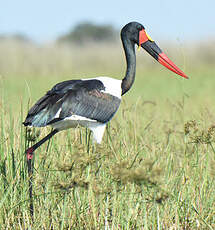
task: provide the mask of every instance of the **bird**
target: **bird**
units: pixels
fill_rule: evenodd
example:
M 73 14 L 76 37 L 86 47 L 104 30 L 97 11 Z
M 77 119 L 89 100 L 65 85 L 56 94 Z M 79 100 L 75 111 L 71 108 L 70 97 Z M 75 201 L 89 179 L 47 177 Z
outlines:
M 147 52 L 156 60 L 161 64 L 178 75 L 188 79 L 188 76 L 177 67 L 158 46 L 152 38 L 148 34 L 144 26 L 137 22 L 130 22 L 121 29 L 121 39 L 126 60 L 126 69 L 124 78 L 120 80 L 109 77 L 101 76 L 89 79 L 71 80 L 67 80 L 59 83 L 54 86 L 31 107 L 24 122 L 23 121 L 24 126 L 39 127 L 51 126 L 52 130 L 50 133 L 38 142 L 26 150 L 27 158 L 29 160 L 33 159 L 34 152 L 36 149 L 60 131 L 80 126 L 85 127 L 91 130 L 93 134 L 93 140 L 97 143 L 101 143 L 105 128 L 107 123 L 113 118 L 119 107 L 121 102 L 121 97 L 129 91 L 133 84 L 135 79 L 136 65 L 136 46 L 140 48 L 141 47 Z

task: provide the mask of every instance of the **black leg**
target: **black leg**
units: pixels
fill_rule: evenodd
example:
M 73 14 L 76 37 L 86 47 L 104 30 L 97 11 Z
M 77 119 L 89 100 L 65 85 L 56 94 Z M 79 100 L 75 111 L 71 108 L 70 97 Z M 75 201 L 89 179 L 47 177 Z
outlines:
M 28 173 L 29 177 L 29 189 L 30 207 L 30 214 L 32 218 L 32 222 L 33 220 L 34 211 L 33 204 L 33 200 L 32 196 L 33 184 L 32 186 L 33 178 L 33 167 L 32 160 L 34 151 L 45 142 L 48 140 L 58 132 L 59 132 L 58 130 L 54 130 L 49 133 L 49 134 L 34 145 L 26 150 L 27 158 Z
M 33 206 L 33 202 L 32 193 L 33 187 L 32 183 L 33 181 L 32 175 L 33 177 L 33 168 L 32 159 L 28 159 L 27 162 L 28 169 L 29 181 L 29 191 L 30 205 L 29 210 L 30 208 L 30 214 L 33 222 L 34 209 Z
M 59 131 L 55 129 L 55 130 L 52 131 L 46 136 L 38 142 L 31 147 L 26 150 L 27 158 L 27 160 L 29 160 L 33 158 L 33 154 L 35 150 L 39 147 L 45 142 L 48 140 L 57 133 L 59 132 Z

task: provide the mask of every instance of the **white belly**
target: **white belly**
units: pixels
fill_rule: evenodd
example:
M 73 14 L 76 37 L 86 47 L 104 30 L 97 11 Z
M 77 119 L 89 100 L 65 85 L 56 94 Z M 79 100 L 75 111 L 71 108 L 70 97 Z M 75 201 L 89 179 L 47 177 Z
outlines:
M 101 143 L 103 135 L 105 130 L 106 124 L 99 122 L 95 120 L 90 119 L 83 117 L 75 115 L 70 116 L 72 117 L 68 117 L 63 120 L 57 122 L 50 125 L 53 127 L 53 128 L 59 130 L 59 131 L 71 128 L 74 128 L 78 126 L 86 127 L 90 129 L 93 133 L 94 142 Z

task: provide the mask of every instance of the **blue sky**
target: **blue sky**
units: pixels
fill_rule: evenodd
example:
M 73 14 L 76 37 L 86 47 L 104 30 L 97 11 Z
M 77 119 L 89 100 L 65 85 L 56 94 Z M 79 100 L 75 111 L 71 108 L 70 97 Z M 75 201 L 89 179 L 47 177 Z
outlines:
M 108 1 L 96 0 L 85 1 L 77 0 L 33 0 L 5 0 L 0 2 L 0 34 L 22 33 L 39 42 L 55 40 L 60 35 L 67 32 L 78 23 L 86 20 L 98 23 L 112 23 L 116 28 L 120 28 L 125 24 L 131 21 L 137 21 L 143 24 L 153 39 L 161 39 L 177 41 L 196 40 L 201 40 L 208 39 L 215 36 L 215 0 L 162 0 L 141 0 L 143 1 L 135 0 L 106 0 Z

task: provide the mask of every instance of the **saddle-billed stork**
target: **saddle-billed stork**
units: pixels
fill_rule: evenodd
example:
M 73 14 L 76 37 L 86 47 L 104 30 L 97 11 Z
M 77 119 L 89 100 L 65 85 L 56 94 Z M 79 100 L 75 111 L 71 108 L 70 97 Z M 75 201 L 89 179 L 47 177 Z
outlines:
M 88 127 L 93 133 L 93 137 L 96 142 L 100 144 L 104 133 L 106 125 L 113 117 L 120 105 L 122 95 L 123 95 L 130 89 L 134 82 L 135 77 L 136 65 L 135 44 L 144 49 L 154 58 L 160 63 L 177 74 L 185 78 L 188 78 L 163 52 L 150 37 L 146 32 L 144 26 L 136 22 L 130 22 L 123 27 L 121 31 L 121 38 L 125 54 L 127 66 L 125 77 L 121 80 L 119 80 L 107 77 L 98 77 L 90 79 L 72 80 L 64 81 L 57 84 L 41 98 L 36 103 L 29 111 L 27 117 L 23 123 L 25 126 L 42 127 L 50 125 L 53 129 L 47 136 L 26 150 L 27 158 L 28 160 L 32 159 L 34 151 L 41 145 L 57 133 L 62 130 L 79 126 Z

